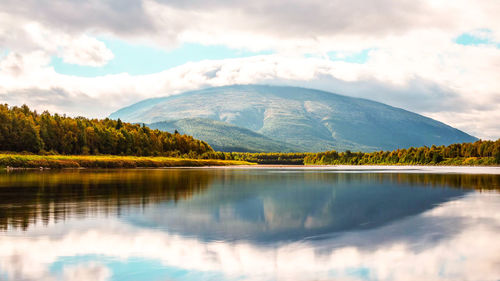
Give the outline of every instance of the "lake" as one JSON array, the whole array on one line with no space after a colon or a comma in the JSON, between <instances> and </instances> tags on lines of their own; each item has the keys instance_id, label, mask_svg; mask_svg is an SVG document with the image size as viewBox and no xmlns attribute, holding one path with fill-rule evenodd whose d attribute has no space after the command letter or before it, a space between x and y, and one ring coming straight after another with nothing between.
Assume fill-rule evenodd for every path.
<instances>
[{"instance_id":1,"label":"lake","mask_svg":"<svg viewBox=\"0 0 500 281\"><path fill-rule=\"evenodd\" d=\"M500 168L366 167L236 167L230 168L18 171L0 172L0 280L121 280L418 280L500 280Z\"/></svg>"}]
</instances>

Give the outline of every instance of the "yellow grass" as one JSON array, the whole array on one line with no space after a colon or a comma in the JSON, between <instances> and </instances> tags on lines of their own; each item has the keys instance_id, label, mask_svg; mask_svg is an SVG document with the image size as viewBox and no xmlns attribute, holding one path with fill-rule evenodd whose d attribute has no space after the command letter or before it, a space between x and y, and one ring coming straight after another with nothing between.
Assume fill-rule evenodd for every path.
<instances>
[{"instance_id":1,"label":"yellow grass","mask_svg":"<svg viewBox=\"0 0 500 281\"><path fill-rule=\"evenodd\" d=\"M0 154L0 167L25 168L37 168L41 167L46 168L121 168L150 167L176 167L199 166L218 166L241 165L252 165L253 163L243 161L204 159L190 159L167 157L147 157L125 156L101 155L97 156L91 155L31 155L9 154Z\"/></svg>"}]
</instances>

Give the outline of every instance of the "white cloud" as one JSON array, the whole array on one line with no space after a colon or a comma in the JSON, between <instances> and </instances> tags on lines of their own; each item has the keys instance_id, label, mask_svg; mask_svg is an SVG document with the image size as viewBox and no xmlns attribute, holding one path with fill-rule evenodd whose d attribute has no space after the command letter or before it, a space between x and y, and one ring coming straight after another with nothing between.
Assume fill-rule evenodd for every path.
<instances>
[{"instance_id":1,"label":"white cloud","mask_svg":"<svg viewBox=\"0 0 500 281\"><path fill-rule=\"evenodd\" d=\"M347 2L343 0L325 1L321 0L235 1L214 0L208 1L114 0L104 2L95 0L79 1L56 0L50 1L50 5L44 1L29 0L23 1L23 6L13 0L4 0L0 5L2 11L11 18L19 19L18 23L35 22L50 30L72 35L91 34L106 34L128 39L138 39L169 47L182 42L196 42L204 44L220 44L234 47L261 50L271 49L289 52L320 52L343 49L358 50L370 47L380 47L412 32L419 31L432 31L448 37L457 35L463 32L484 28L490 28L497 39L500 27L497 18L500 8L498 3L486 0L423 0L419 1L403 0L375 0L368 3L363 0L352 0Z\"/></svg>"},{"instance_id":2,"label":"white cloud","mask_svg":"<svg viewBox=\"0 0 500 281\"><path fill-rule=\"evenodd\" d=\"M108 280L111 275L111 271L105 266L99 264L93 263L86 264L82 264L82 265L63 267L63 280L68 281L90 281L88 280L97 281L104 281Z\"/></svg>"},{"instance_id":3,"label":"white cloud","mask_svg":"<svg viewBox=\"0 0 500 281\"><path fill-rule=\"evenodd\" d=\"M49 28L37 22L21 17L17 17L0 12L0 17L2 17L0 28L0 46L11 51L19 56L19 54L26 55L36 52L40 54L45 54L50 60L50 56L59 56L67 63L92 66L101 66L105 64L114 57L111 51L101 42L96 39L85 34L73 34ZM34 68L41 65L46 65L48 61L43 63L39 62L38 65L33 65Z\"/></svg>"},{"instance_id":4,"label":"white cloud","mask_svg":"<svg viewBox=\"0 0 500 281\"><path fill-rule=\"evenodd\" d=\"M25 54L21 54L16 52L11 52L4 58L0 62L0 70L3 78L10 77L16 79L37 71L40 67L49 63L49 58L44 52L40 51L35 51L30 53Z\"/></svg>"},{"instance_id":5,"label":"white cloud","mask_svg":"<svg viewBox=\"0 0 500 281\"><path fill-rule=\"evenodd\" d=\"M74 64L93 66L96 67L105 65L109 61L114 58L113 54L105 45L105 44L93 38L84 35L78 38L71 39L66 45L62 46L62 51L61 56L64 62Z\"/></svg>"}]
</instances>

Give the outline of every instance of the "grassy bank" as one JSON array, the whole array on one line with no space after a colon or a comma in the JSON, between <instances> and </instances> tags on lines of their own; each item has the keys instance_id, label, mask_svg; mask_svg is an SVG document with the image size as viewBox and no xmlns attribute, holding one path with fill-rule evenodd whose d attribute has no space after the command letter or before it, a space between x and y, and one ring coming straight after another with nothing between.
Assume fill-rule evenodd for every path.
<instances>
[{"instance_id":1,"label":"grassy bank","mask_svg":"<svg viewBox=\"0 0 500 281\"><path fill-rule=\"evenodd\" d=\"M102 155L98 156L76 155L30 155L8 154L0 154L0 167L4 168L8 167L17 168L105 168L125 168L148 167L174 167L197 166L218 166L241 165L249 165L253 163L243 161L202 159L189 159L166 157L147 157L125 156L120 156Z\"/></svg>"}]
</instances>

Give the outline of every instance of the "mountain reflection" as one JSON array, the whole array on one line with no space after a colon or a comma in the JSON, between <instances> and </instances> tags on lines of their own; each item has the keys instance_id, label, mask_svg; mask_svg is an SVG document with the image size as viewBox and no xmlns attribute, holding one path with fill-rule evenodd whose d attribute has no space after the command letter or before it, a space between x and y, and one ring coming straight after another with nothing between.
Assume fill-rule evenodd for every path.
<instances>
[{"instance_id":1,"label":"mountain reflection","mask_svg":"<svg viewBox=\"0 0 500 281\"><path fill-rule=\"evenodd\" d=\"M467 189L445 188L442 175L422 177L409 174L340 174L316 172L308 173L256 172L251 178L247 178L248 174L242 177L235 175L212 181L210 189L187 200L180 201L175 204L161 204L146 208L140 213L133 214L126 219L132 224L163 229L183 235L194 236L206 240L249 240L270 243L278 241L318 238L340 232L374 228L405 217L421 213L435 206L467 193ZM451 183L461 183L466 180L453 176L449 178Z\"/></svg>"}]
</instances>

